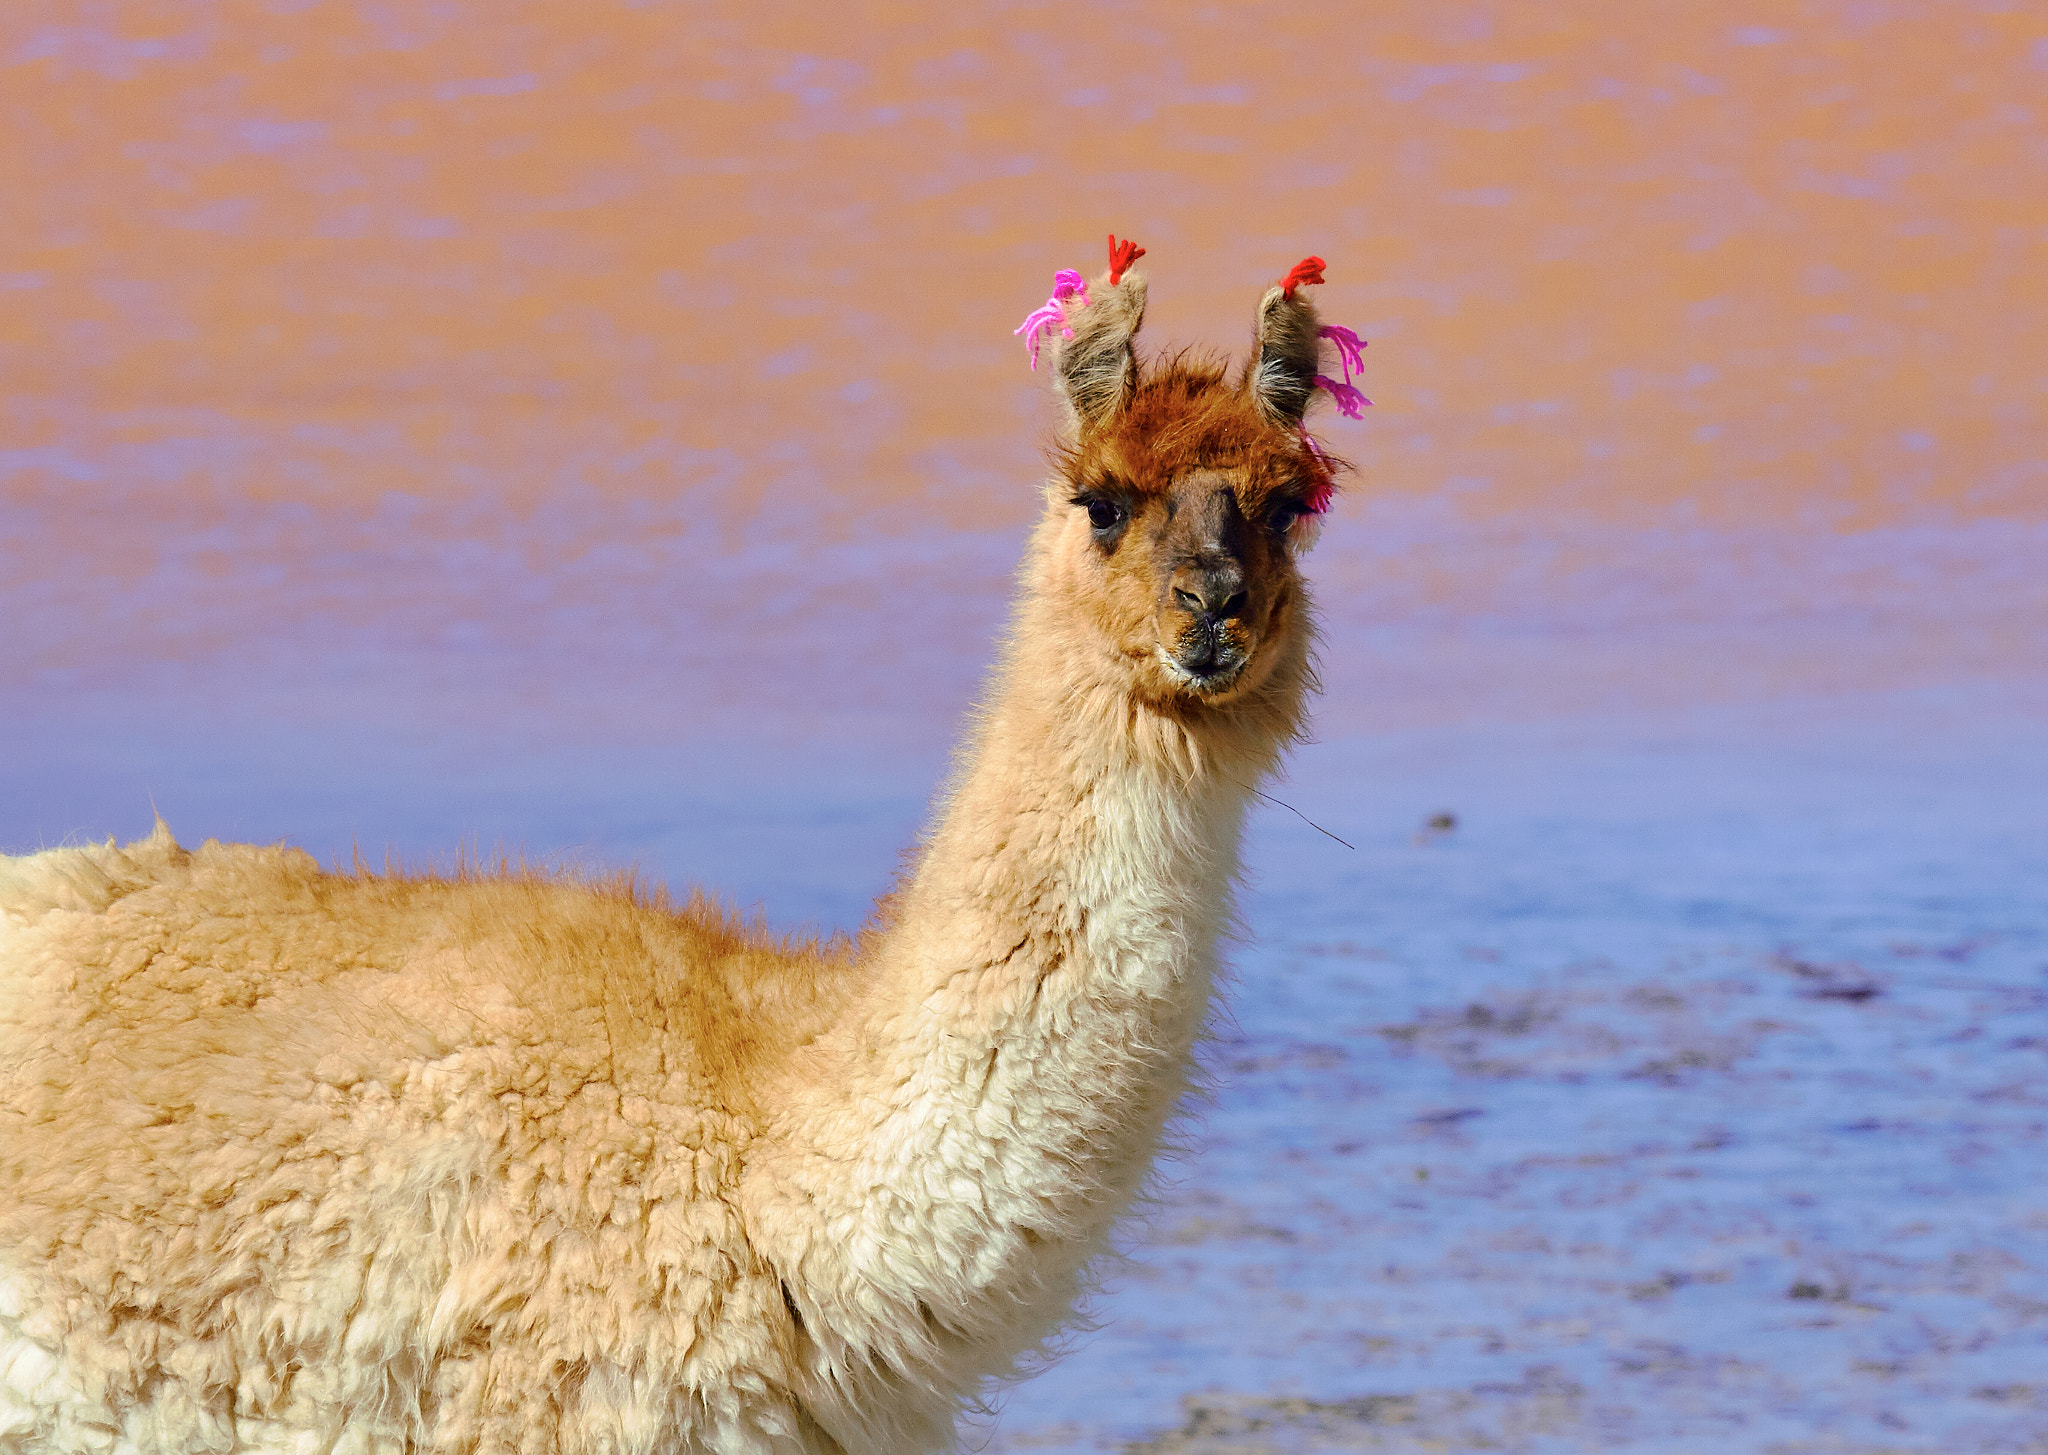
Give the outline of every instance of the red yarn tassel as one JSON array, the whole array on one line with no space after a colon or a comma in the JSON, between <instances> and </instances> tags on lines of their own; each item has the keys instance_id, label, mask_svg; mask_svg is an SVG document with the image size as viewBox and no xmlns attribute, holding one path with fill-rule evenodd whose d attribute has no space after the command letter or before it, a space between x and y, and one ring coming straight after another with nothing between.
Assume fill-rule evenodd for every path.
<instances>
[{"instance_id":1,"label":"red yarn tassel","mask_svg":"<svg viewBox=\"0 0 2048 1455\"><path fill-rule=\"evenodd\" d=\"M1285 297L1291 300L1299 286L1324 284L1323 270L1326 265L1320 257L1310 256L1298 262L1280 282Z\"/></svg>"},{"instance_id":2,"label":"red yarn tassel","mask_svg":"<svg viewBox=\"0 0 2048 1455\"><path fill-rule=\"evenodd\" d=\"M1111 232L1108 236L1109 262L1108 283L1113 286L1119 283L1124 272L1132 266L1136 260L1146 254L1146 250L1128 239L1120 244Z\"/></svg>"}]
</instances>

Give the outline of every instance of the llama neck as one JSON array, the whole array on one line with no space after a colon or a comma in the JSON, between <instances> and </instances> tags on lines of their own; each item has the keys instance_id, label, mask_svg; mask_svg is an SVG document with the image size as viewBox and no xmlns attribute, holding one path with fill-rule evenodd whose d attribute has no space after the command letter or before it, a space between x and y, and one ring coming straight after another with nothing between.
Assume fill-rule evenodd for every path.
<instances>
[{"instance_id":1,"label":"llama neck","mask_svg":"<svg viewBox=\"0 0 2048 1455\"><path fill-rule=\"evenodd\" d=\"M953 1403L1047 1335L1071 1307L1083 1268L1141 1184L1186 1081L1189 1053L1208 1007L1250 791L1295 733L1309 676L1302 644L1250 702L1181 714L1133 701L1124 664L1061 606L1072 598L1039 550L1040 569L1018 610L1005 665L926 852L862 954L855 999L832 1029L792 1061L750 1168L744 1203L757 1246L780 1271L801 1331L809 1408L849 1449L906 1448L948 1439ZM908 1423L888 1434L872 1426L875 1408L899 1409ZM869 1378L884 1382L859 1399L849 1392Z\"/></svg>"},{"instance_id":2,"label":"llama neck","mask_svg":"<svg viewBox=\"0 0 2048 1455\"><path fill-rule=\"evenodd\" d=\"M1307 670L1298 662L1253 709L1187 720L1131 700L1121 664L1054 606L1060 593L1043 583L1021 603L1007 661L941 818L886 927L868 942L860 1001L793 1071L772 1174L764 1167L764 1220L808 1227L785 1241L813 1290L836 1280L818 1260L826 1256L847 1290L845 1310L870 1304L881 1287L951 1330L982 1329L997 1307L1026 1344L1068 1303L1079 1268L1139 1187L1186 1080L1189 1053L1209 1004L1219 936L1227 929L1247 797L1293 732ZM856 1343L868 1318L820 1306L806 1313ZM906 1237L925 1251L913 1266L902 1257Z\"/></svg>"},{"instance_id":3,"label":"llama neck","mask_svg":"<svg viewBox=\"0 0 2048 1455\"><path fill-rule=\"evenodd\" d=\"M965 1114L1022 1129L1057 1108L1058 1138L1144 1163L1182 1083L1182 1067L1208 1004L1218 938L1228 924L1249 787L1270 768L1280 742L1178 717L1130 700L1121 667L1051 606L1056 591L1026 596L1008 658L959 779L876 955L869 1046L899 1074L917 1066L927 1096ZM1119 1168L1101 1164L1102 1192L1120 1180Z\"/></svg>"},{"instance_id":4,"label":"llama neck","mask_svg":"<svg viewBox=\"0 0 2048 1455\"><path fill-rule=\"evenodd\" d=\"M1249 777L1212 762L1182 725L1159 719L1106 690L1047 691L1069 680L1051 648L1018 650L953 794L879 949L873 1029L898 1065L920 1060L940 1079L962 1069L964 1054L989 1063L973 1090L984 1099L1006 1084L1022 1095L1042 1081L1069 1095L1091 1085L1116 1106L1128 1106L1132 1090L1099 1059L1104 1055L1150 1082L1181 1062L1208 1002L1216 939L1227 922ZM1028 1050L1031 1059L1004 1072L1003 1057Z\"/></svg>"}]
</instances>

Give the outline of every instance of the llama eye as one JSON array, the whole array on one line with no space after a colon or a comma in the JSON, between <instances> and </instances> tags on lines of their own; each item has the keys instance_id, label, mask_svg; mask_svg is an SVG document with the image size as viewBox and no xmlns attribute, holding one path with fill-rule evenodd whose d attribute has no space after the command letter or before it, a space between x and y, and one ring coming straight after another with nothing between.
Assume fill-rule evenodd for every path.
<instances>
[{"instance_id":1,"label":"llama eye","mask_svg":"<svg viewBox=\"0 0 2048 1455\"><path fill-rule=\"evenodd\" d=\"M1269 516L1269 527L1276 532L1284 534L1305 512L1299 507L1291 504L1283 504L1273 509Z\"/></svg>"},{"instance_id":2,"label":"llama eye","mask_svg":"<svg viewBox=\"0 0 2048 1455\"><path fill-rule=\"evenodd\" d=\"M1111 529L1123 520L1125 515L1124 510L1114 502L1100 498L1088 499L1085 503L1091 525L1095 530L1104 531Z\"/></svg>"}]
</instances>

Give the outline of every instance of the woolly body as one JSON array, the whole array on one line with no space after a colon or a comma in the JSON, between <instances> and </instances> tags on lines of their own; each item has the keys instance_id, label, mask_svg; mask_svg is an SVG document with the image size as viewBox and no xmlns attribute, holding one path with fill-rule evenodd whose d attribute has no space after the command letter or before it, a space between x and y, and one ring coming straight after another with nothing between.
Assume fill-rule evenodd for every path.
<instances>
[{"instance_id":1,"label":"woolly body","mask_svg":"<svg viewBox=\"0 0 2048 1455\"><path fill-rule=\"evenodd\" d=\"M920 861L858 942L782 943L697 903L678 910L626 890L529 877L408 879L327 873L296 850L210 844L188 854L169 837L0 860L0 1451L192 1452L897 1452L949 1446L957 1410L1067 1318L1087 1264L1146 1176L1208 1004L1247 794L1298 731L1309 675L1307 607L1286 550L1230 514L1265 499L1297 444L1256 422L1258 401L1198 367L1138 388L1135 367L1111 400L1100 377L1063 377L1082 441L1050 487L1003 663ZM1109 549L1070 496L1099 460L1119 461L1148 534ZM1215 419L1180 442L1187 459L1154 471L1191 503L1181 517L1139 476L1153 416L1205 399ZM1160 580L1209 588L1225 531L1262 575L1232 600L1242 619L1182 613ZM1133 279L1088 324L1134 332L1144 295Z\"/></svg>"}]
</instances>

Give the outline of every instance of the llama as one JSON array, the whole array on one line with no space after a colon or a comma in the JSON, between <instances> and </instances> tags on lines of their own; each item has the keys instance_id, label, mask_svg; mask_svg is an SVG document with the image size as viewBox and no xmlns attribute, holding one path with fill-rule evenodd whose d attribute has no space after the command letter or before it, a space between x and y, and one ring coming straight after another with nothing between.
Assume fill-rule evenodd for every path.
<instances>
[{"instance_id":1,"label":"llama","mask_svg":"<svg viewBox=\"0 0 2048 1455\"><path fill-rule=\"evenodd\" d=\"M383 876L325 871L294 849L148 839L0 859L0 1449L13 1455L442 1452L584 1455L885 1455L950 1448L957 1414L1067 1321L1093 1259L1148 1174L1209 1004L1248 799L1301 730L1312 681L1312 612L1296 560L1328 503L1334 468L1301 424L1317 386L1347 407L1356 336L1319 325L1299 286L1322 281L1313 258L1263 295L1251 362L1240 372L1186 353L1142 371L1133 346L1147 296L1133 246L1112 241L1111 269L1089 285L1076 274L1021 333L1051 340L1066 424L998 667L919 855L856 941L786 943L696 900L681 909L627 887L531 875ZM1346 354L1342 387L1317 372L1324 337Z\"/></svg>"}]
</instances>

